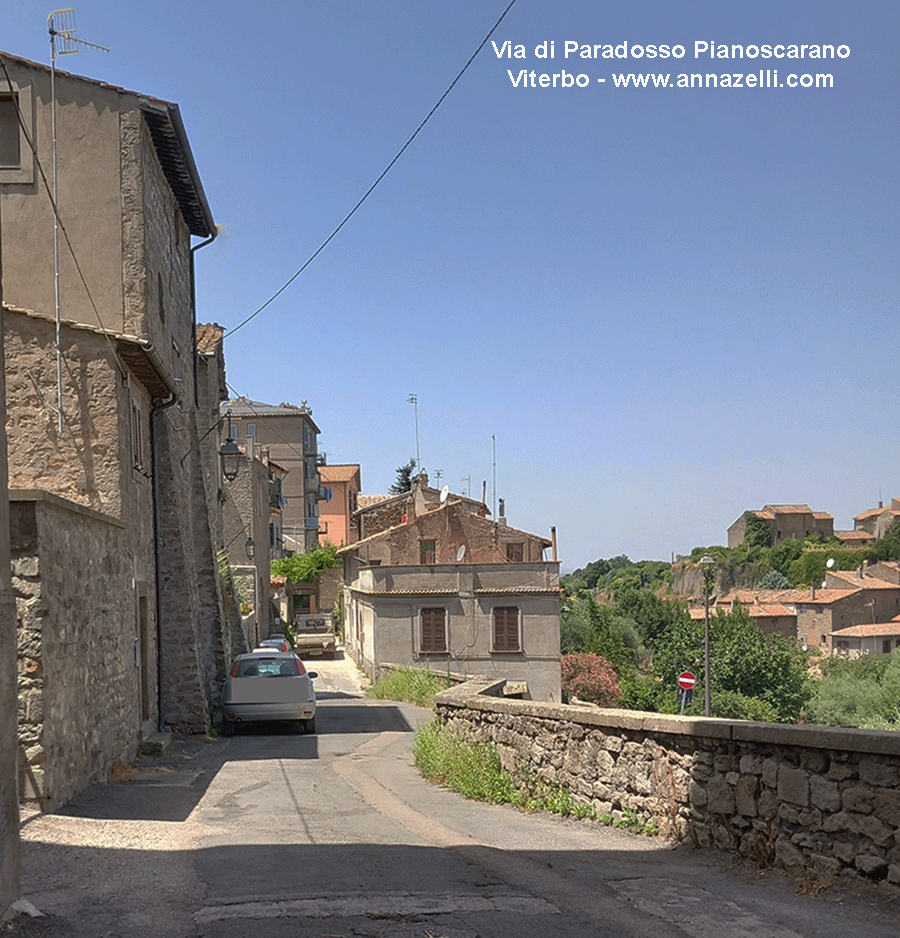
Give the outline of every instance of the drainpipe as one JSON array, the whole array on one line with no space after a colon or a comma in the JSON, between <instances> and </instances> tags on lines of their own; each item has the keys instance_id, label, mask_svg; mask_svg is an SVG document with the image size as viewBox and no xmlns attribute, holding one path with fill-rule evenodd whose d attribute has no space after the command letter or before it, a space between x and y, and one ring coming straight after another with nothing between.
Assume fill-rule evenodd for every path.
<instances>
[{"instance_id":1,"label":"drainpipe","mask_svg":"<svg viewBox=\"0 0 900 938\"><path fill-rule=\"evenodd\" d=\"M195 270L195 252L211 243L215 238L218 232L214 230L211 236L206 240L191 247L189 253L189 261L190 296L192 323L192 346L194 394L195 406L199 408L199 390L197 336L196 293Z\"/></svg>"},{"instance_id":2,"label":"drainpipe","mask_svg":"<svg viewBox=\"0 0 900 938\"><path fill-rule=\"evenodd\" d=\"M157 658L157 696L158 714L157 727L159 732L165 732L165 725L163 717L162 644L161 615L160 616L162 590L160 566L160 506L158 452L155 418L178 401L173 382L169 379L168 370L163 364L155 348L149 343L139 343L171 394L167 399L154 398L149 423L151 456L151 487L153 510L153 539L154 549L155 579Z\"/></svg>"}]
</instances>

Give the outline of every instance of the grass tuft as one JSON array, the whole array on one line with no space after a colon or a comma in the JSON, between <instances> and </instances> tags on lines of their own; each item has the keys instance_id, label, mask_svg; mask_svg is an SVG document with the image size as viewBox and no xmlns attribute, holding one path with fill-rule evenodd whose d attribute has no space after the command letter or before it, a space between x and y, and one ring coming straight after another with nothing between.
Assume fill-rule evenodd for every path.
<instances>
[{"instance_id":1,"label":"grass tuft","mask_svg":"<svg viewBox=\"0 0 900 938\"><path fill-rule=\"evenodd\" d=\"M391 672L367 689L365 694L371 698L401 701L433 709L435 694L450 687L450 680L427 670L408 667Z\"/></svg>"}]
</instances>

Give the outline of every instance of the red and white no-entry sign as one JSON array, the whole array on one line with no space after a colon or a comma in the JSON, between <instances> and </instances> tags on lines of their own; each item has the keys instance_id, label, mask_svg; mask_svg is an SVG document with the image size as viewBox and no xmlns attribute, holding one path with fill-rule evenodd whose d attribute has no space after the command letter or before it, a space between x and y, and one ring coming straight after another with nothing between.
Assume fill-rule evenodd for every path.
<instances>
[{"instance_id":1,"label":"red and white no-entry sign","mask_svg":"<svg viewBox=\"0 0 900 938\"><path fill-rule=\"evenodd\" d=\"M692 689L696 683L696 677L692 672L686 671L680 674L678 678L678 683L681 688L686 689Z\"/></svg>"}]
</instances>

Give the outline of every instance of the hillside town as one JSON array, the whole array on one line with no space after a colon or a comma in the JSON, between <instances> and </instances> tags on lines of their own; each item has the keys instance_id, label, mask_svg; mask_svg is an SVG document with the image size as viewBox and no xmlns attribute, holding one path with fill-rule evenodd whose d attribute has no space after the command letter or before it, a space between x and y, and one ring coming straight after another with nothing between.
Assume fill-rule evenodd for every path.
<instances>
[{"instance_id":1,"label":"hillside town","mask_svg":"<svg viewBox=\"0 0 900 938\"><path fill-rule=\"evenodd\" d=\"M59 806L159 733L205 733L216 717L220 676L235 655L253 648L281 624L337 616L346 653L372 678L386 665L416 663L461 673L504 676L509 696L559 702L560 689L560 580L554 530L542 536L508 524L504 503L494 519L485 501L432 487L424 470L411 478L410 490L392 495L364 495L359 464L330 465L318 448L319 428L308 403L267 403L228 396L222 326L204 321L195 304L197 270L218 232L176 103L59 72L56 93L72 103L58 112L57 138L67 155L60 167L59 201L66 206L65 249L60 255L58 284L36 273L54 268L53 240L34 237L46 220L49 199L36 167L49 160L50 76L48 67L7 55L3 104L23 116L3 123L3 301L13 589L18 610L20 798L49 810ZM853 573L829 570L823 584L808 590L739 588L720 570L711 598L713 611L743 606L763 632L776 632L828 653L886 652L900 644L900 568L879 563ZM900 500L858 514L853 531L835 531L831 515L800 505L768 505L754 514L769 527L773 543L814 534L858 547L875 541L900 514ZM326 542L338 547L339 567L303 585L270 576L271 560L315 549ZM695 569L676 566L676 590L689 598L692 617L704 616ZM742 543L746 512L728 530L729 547Z\"/></svg>"},{"instance_id":2,"label":"hillside town","mask_svg":"<svg viewBox=\"0 0 900 938\"><path fill-rule=\"evenodd\" d=\"M17 674L6 691L18 744L8 761L19 803L48 814L173 734L203 736L221 724L222 684L236 657L251 652L274 633L309 633L308 655L328 659L340 649L368 679L410 665L490 685L493 700L561 706L561 582L556 530L528 533L509 521L503 499L495 516L485 498L453 493L416 466L406 490L377 494L364 492L364 466L327 461L311 402L265 402L231 394L226 378L225 335L214 310L197 309L197 279L219 233L177 103L57 70L37 63L4 53L0 87L0 254L8 493L11 618ZM865 562L855 571L831 569L810 588L758 588L721 566L708 586L694 561L675 561L672 584L694 621L741 608L765 635L778 634L826 657L889 654L900 646L900 561ZM900 498L857 514L852 531L835 530L832 515L801 505L769 505L743 513L726 531L729 548L745 542L749 514L767 527L771 544L813 536L851 548L871 547L900 517ZM335 564L303 583L272 573L272 562L313 552L333 546ZM51 139L63 152L54 200L41 173L53 160Z\"/></svg>"}]
</instances>

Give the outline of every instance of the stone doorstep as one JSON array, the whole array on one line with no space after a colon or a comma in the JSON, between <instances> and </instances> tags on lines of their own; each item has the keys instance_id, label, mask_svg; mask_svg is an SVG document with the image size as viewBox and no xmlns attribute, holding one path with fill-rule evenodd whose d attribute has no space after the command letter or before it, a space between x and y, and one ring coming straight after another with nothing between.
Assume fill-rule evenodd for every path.
<instances>
[{"instance_id":1,"label":"stone doorstep","mask_svg":"<svg viewBox=\"0 0 900 938\"><path fill-rule=\"evenodd\" d=\"M167 732L156 732L142 739L139 748L140 755L157 756L162 756L168 749L172 739L172 734Z\"/></svg>"}]
</instances>

